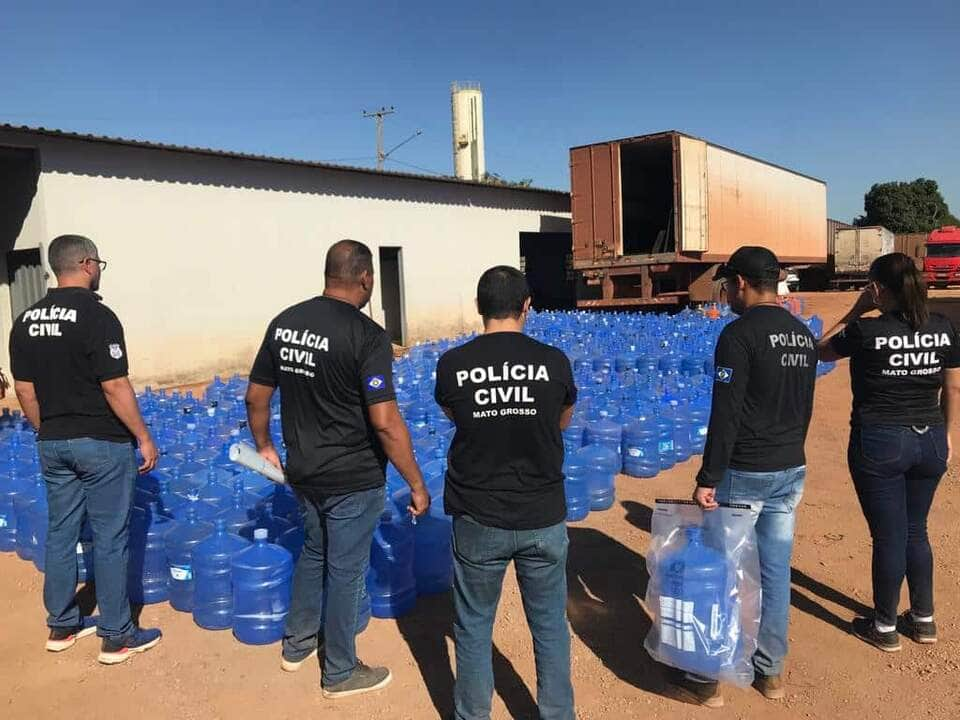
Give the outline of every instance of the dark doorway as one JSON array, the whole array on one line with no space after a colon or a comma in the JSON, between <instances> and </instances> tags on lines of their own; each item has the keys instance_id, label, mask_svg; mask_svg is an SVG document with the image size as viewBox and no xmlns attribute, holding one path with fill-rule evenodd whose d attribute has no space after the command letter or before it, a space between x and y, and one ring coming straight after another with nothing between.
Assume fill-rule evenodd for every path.
<instances>
[{"instance_id":1,"label":"dark doorway","mask_svg":"<svg viewBox=\"0 0 960 720\"><path fill-rule=\"evenodd\" d=\"M406 331L404 303L402 249L398 247L380 247L379 253L381 302L384 315L384 322L385 328L393 343L404 346Z\"/></svg>"},{"instance_id":2,"label":"dark doorway","mask_svg":"<svg viewBox=\"0 0 960 720\"><path fill-rule=\"evenodd\" d=\"M576 305L576 287L572 269L572 234L566 233L520 232L520 243L521 267L525 274L532 293L532 304L535 310L561 310L574 309Z\"/></svg>"},{"instance_id":3,"label":"dark doorway","mask_svg":"<svg viewBox=\"0 0 960 720\"><path fill-rule=\"evenodd\" d=\"M675 230L673 226L674 204L673 149L671 136L638 142L621 144L620 149L623 237L623 255L657 254L674 251L676 245L674 240Z\"/></svg>"},{"instance_id":4,"label":"dark doorway","mask_svg":"<svg viewBox=\"0 0 960 720\"><path fill-rule=\"evenodd\" d=\"M37 151L31 148L0 147L0 252L6 252L14 247L28 213L37 190L40 171L39 157Z\"/></svg>"},{"instance_id":5,"label":"dark doorway","mask_svg":"<svg viewBox=\"0 0 960 720\"><path fill-rule=\"evenodd\" d=\"M40 249L30 249L11 251L7 253L6 258L11 301L12 318L15 319L25 310L41 299L46 294L46 275L41 262Z\"/></svg>"}]
</instances>

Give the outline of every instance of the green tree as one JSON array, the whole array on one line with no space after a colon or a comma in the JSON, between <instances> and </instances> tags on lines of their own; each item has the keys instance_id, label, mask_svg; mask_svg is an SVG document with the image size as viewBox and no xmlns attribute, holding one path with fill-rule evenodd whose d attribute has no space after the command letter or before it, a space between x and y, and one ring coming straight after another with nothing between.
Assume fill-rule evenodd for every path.
<instances>
[{"instance_id":1,"label":"green tree","mask_svg":"<svg viewBox=\"0 0 960 720\"><path fill-rule=\"evenodd\" d=\"M481 181L487 183L494 185L509 187L531 187L533 180L530 178L525 178L515 181L507 180L496 173L486 172Z\"/></svg>"},{"instance_id":2,"label":"green tree","mask_svg":"<svg viewBox=\"0 0 960 720\"><path fill-rule=\"evenodd\" d=\"M924 178L919 178L911 182L890 182L874 184L864 198L864 206L865 214L854 219L854 224L858 226L881 225L896 233L928 232L941 226L960 224L955 216L951 214L936 181Z\"/></svg>"}]
</instances>

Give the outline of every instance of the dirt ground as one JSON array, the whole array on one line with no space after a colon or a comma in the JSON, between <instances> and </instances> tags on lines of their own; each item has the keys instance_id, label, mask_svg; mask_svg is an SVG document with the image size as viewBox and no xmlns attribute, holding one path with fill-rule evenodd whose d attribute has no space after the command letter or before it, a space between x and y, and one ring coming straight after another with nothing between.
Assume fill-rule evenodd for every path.
<instances>
[{"instance_id":1,"label":"dirt ground","mask_svg":"<svg viewBox=\"0 0 960 720\"><path fill-rule=\"evenodd\" d=\"M664 698L661 678L641 646L651 622L642 605L647 579L644 556L649 540L651 509L656 497L689 495L698 463L696 458L650 481L619 477L617 505L570 527L569 612L573 642L572 670L579 719L624 718L849 718L960 718L960 561L955 550L960 544L960 487L955 466L944 479L929 523L936 556L937 614L942 639L937 646L921 646L905 641L902 653L887 656L851 637L846 626L855 613L868 611L870 595L870 541L847 474L845 456L850 395L846 362L818 382L815 413L807 445L809 475L798 519L786 701L771 704L752 690L725 689L726 708L712 712ZM445 718L452 707L451 601L444 596L421 600L414 615L399 621L374 620L358 642L360 656L369 663L387 664L394 672L394 684L379 694L334 703L321 698L315 665L290 676L279 670L279 646L249 647L236 642L229 632L206 632L166 604L145 607L140 623L164 629L163 643L156 649L113 669L96 664L97 640L88 638L63 655L45 654L41 576L10 553L0 557L0 718L173 718L292 718L310 714L332 719L379 720ZM513 576L505 585L495 631L495 675L494 718L535 718L535 675L531 643ZM823 315L828 326L853 302L854 294L808 295L808 311Z\"/></svg>"}]
</instances>

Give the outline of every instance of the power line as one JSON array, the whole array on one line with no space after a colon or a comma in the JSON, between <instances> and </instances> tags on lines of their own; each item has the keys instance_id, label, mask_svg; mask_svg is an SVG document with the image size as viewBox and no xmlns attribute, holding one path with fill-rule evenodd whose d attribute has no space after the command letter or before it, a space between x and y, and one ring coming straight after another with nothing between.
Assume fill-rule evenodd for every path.
<instances>
[{"instance_id":1,"label":"power line","mask_svg":"<svg viewBox=\"0 0 960 720\"><path fill-rule=\"evenodd\" d=\"M386 158L391 162L426 173L442 177L449 177L449 174L433 170L392 158Z\"/></svg>"}]
</instances>

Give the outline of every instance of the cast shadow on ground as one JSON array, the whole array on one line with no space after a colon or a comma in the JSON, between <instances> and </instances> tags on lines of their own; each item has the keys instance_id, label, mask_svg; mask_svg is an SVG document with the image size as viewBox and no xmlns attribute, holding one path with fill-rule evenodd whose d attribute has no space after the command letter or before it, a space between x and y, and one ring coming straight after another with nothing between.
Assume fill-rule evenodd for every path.
<instances>
[{"instance_id":1,"label":"cast shadow on ground","mask_svg":"<svg viewBox=\"0 0 960 720\"><path fill-rule=\"evenodd\" d=\"M638 689L672 698L669 686L665 682L665 668L653 660L644 648L644 642L652 621L640 603L646 596L648 574L643 556L602 532L591 528L569 526L568 531L570 541L568 561L568 615L573 631L580 639L616 677ZM638 503L624 503L629 518L631 514L643 525L643 506Z\"/></svg>"},{"instance_id":2,"label":"cast shadow on ground","mask_svg":"<svg viewBox=\"0 0 960 720\"><path fill-rule=\"evenodd\" d=\"M791 588L791 602L794 607L844 632L850 632L850 620L841 617L814 600L808 595L799 590L803 589L822 599L845 608L858 616L872 617L873 611L861 602L809 576L796 568L791 568L791 581L797 587Z\"/></svg>"},{"instance_id":3,"label":"cast shadow on ground","mask_svg":"<svg viewBox=\"0 0 960 720\"><path fill-rule=\"evenodd\" d=\"M644 504L633 501L624 501L620 503L626 513L626 520L639 529L650 534L651 530L653 512L652 508Z\"/></svg>"},{"instance_id":4,"label":"cast shadow on ground","mask_svg":"<svg viewBox=\"0 0 960 720\"><path fill-rule=\"evenodd\" d=\"M453 637L453 606L451 593L420 597L414 612L397 620L399 630L410 648L439 717L446 719L453 715L453 702L454 678L448 640ZM501 697L511 718L523 719L539 717L536 703L530 691L511 663L493 644L493 665L495 693Z\"/></svg>"}]
</instances>

